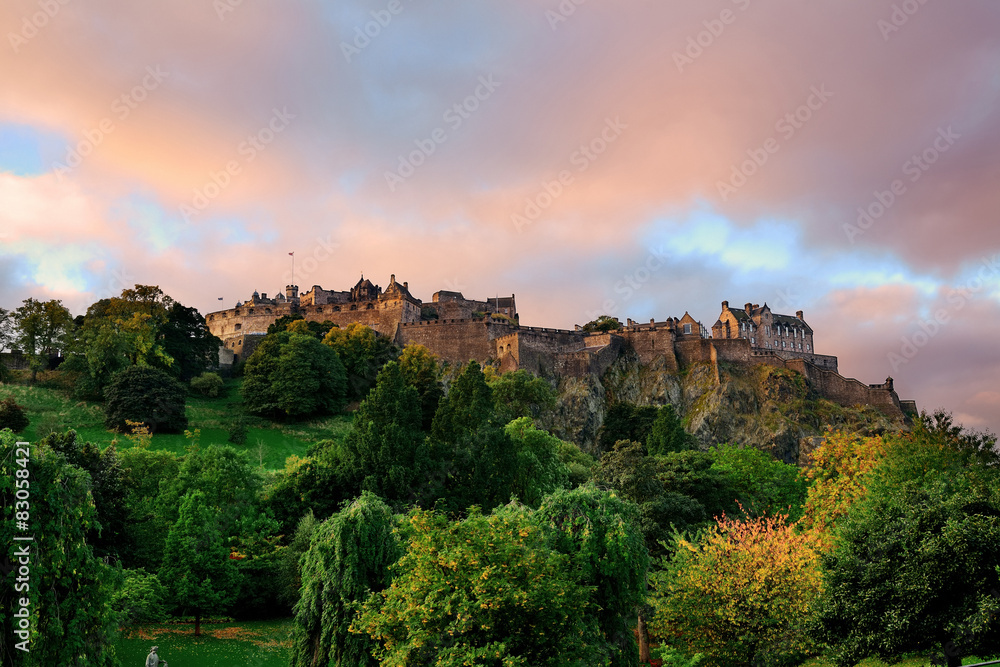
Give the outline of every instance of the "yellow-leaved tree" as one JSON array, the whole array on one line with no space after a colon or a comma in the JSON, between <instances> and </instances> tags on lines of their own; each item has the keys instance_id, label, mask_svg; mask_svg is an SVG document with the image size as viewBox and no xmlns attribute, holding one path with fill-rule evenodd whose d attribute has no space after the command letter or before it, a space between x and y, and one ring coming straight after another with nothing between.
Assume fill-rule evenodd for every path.
<instances>
[{"instance_id":1,"label":"yellow-leaved tree","mask_svg":"<svg viewBox=\"0 0 1000 667\"><path fill-rule=\"evenodd\" d=\"M723 516L694 540L678 539L675 552L665 568L652 577L654 615L650 634L690 655L701 653L711 665L725 666L782 664L800 659L814 650L804 627L812 604L821 589L821 575L814 534L796 532L785 516L765 517L743 521Z\"/></svg>"}]
</instances>

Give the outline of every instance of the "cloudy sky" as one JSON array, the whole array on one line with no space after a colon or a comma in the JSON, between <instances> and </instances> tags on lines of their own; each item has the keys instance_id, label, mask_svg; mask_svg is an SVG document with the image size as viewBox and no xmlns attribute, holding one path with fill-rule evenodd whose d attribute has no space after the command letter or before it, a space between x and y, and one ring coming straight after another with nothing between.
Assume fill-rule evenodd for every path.
<instances>
[{"instance_id":1,"label":"cloudy sky","mask_svg":"<svg viewBox=\"0 0 1000 667\"><path fill-rule=\"evenodd\" d=\"M208 313L257 291L274 293L293 280L289 252L295 252L295 284L345 290L363 273L384 286L392 273L426 301L438 289L457 289L474 298L515 293L523 324L569 328L605 312L642 321L690 313L711 327L723 301L767 303L778 312L805 311L819 352L839 355L841 372L873 384L892 374L899 394L926 409L946 408L967 426L1000 430L1000 114L1000 4L990 0L811 0L561 0L339 0L127 2L123 0L5 0L0 7L0 307L16 307L26 297L61 299L75 313L133 283L156 284L180 301Z\"/></svg>"}]
</instances>

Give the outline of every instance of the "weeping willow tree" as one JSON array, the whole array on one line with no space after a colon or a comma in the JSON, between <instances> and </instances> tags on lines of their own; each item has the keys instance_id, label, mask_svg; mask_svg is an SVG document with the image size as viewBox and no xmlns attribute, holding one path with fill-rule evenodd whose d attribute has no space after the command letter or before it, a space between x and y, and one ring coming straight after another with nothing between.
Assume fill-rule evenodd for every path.
<instances>
[{"instance_id":1,"label":"weeping willow tree","mask_svg":"<svg viewBox=\"0 0 1000 667\"><path fill-rule=\"evenodd\" d=\"M365 492L350 505L324 522L315 532L309 550L303 555L300 598L296 606L292 667L310 667L314 665L336 665L344 667L378 666L378 662L371 656L376 644L366 636L348 632L356 611L370 592L384 590L391 582L390 566L402 556L403 548L393 531L394 521L392 511L379 497L369 492Z\"/></svg>"}]
</instances>

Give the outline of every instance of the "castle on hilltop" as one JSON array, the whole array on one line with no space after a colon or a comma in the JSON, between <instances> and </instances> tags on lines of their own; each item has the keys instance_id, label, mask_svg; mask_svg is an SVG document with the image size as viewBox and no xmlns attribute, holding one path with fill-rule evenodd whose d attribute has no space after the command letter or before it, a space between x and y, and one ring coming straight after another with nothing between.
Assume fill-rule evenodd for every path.
<instances>
[{"instance_id":1,"label":"castle on hilltop","mask_svg":"<svg viewBox=\"0 0 1000 667\"><path fill-rule=\"evenodd\" d=\"M683 317L639 323L629 319L617 329L603 332L588 331L579 325L570 330L521 326L514 295L476 300L455 291L436 291L428 303L413 297L406 282L398 283L393 274L385 290L363 277L348 291L328 291L316 285L300 296L298 286L290 285L272 298L255 291L251 297L229 309L206 315L209 330L223 341L219 362L226 365L248 357L274 321L297 313L309 321L329 321L341 327L354 323L364 324L400 346L419 343L448 363L463 364L473 359L483 364L497 363L502 372L521 369L554 378L600 375L625 351L633 352L643 364L658 362L665 370L676 372L697 362L711 363L718 376L718 361L747 365L765 364L793 369L803 374L818 394L846 406L861 404L874 405L893 418L917 410L912 401L900 401L889 378L884 384L868 385L839 375L836 356L815 354L813 330L805 321L802 310L794 316L775 314L767 307L747 303L743 310L731 310L727 300L711 332L687 312Z\"/></svg>"}]
</instances>

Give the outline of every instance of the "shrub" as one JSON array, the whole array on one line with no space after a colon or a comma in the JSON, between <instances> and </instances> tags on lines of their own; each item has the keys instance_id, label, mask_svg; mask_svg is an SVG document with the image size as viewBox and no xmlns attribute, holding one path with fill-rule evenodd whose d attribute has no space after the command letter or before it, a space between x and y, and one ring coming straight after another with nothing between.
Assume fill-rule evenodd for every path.
<instances>
[{"instance_id":1,"label":"shrub","mask_svg":"<svg viewBox=\"0 0 1000 667\"><path fill-rule=\"evenodd\" d=\"M241 416L233 420L228 427L228 442L241 445L246 443L248 435L248 427L245 419Z\"/></svg>"},{"instance_id":2,"label":"shrub","mask_svg":"<svg viewBox=\"0 0 1000 667\"><path fill-rule=\"evenodd\" d=\"M192 391L207 397L215 398L219 396L222 391L225 383L219 374L212 372L205 372L191 379L190 386Z\"/></svg>"},{"instance_id":3,"label":"shrub","mask_svg":"<svg viewBox=\"0 0 1000 667\"><path fill-rule=\"evenodd\" d=\"M7 428L16 433L23 431L29 425L29 421L27 417L24 413L23 407L16 403L13 396L9 396L0 403L0 430Z\"/></svg>"},{"instance_id":4,"label":"shrub","mask_svg":"<svg viewBox=\"0 0 1000 667\"><path fill-rule=\"evenodd\" d=\"M105 426L122 432L131 430L127 422L141 422L155 432L180 433L187 427L185 407L186 388L162 370L150 367L133 366L115 373L105 391Z\"/></svg>"}]
</instances>

